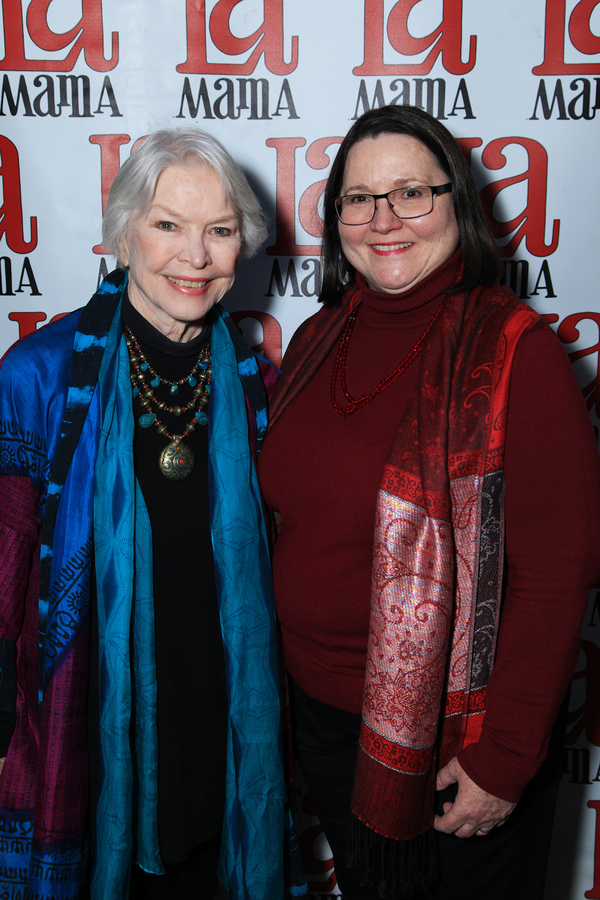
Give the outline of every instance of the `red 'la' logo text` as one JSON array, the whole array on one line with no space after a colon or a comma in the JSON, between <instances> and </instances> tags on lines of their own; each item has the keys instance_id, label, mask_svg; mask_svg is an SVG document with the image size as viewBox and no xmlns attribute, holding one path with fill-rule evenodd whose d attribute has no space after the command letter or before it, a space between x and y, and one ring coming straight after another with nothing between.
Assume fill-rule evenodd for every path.
<instances>
[{"instance_id":1,"label":"red 'la' logo text","mask_svg":"<svg viewBox=\"0 0 600 900\"><path fill-rule=\"evenodd\" d=\"M353 69L354 75L422 75L430 72L437 58L441 53L443 69L452 74L463 75L474 68L476 57L476 36L470 36L468 61L463 62L461 58L462 26L462 0L444 0L442 23L429 34L423 37L413 37L408 28L408 19L412 9L421 0L398 0L389 13L386 24L384 10L384 0L365 0L365 19L364 32L365 40L364 64ZM384 64L384 31L386 31L391 47L403 56L414 56L432 48L421 64Z\"/></svg>"},{"instance_id":2,"label":"red 'la' logo text","mask_svg":"<svg viewBox=\"0 0 600 900\"><path fill-rule=\"evenodd\" d=\"M600 74L600 62L590 63L565 63L565 46L567 29L572 47L581 54L589 55L600 54L600 37L591 32L590 23L592 13L599 4L599 0L579 0L568 18L566 12L566 0L546 0L544 59L542 64L532 69L534 75Z\"/></svg>"},{"instance_id":3,"label":"red 'la' logo text","mask_svg":"<svg viewBox=\"0 0 600 900\"><path fill-rule=\"evenodd\" d=\"M296 244L295 230L296 212L296 170L295 151L307 143L301 136L296 138L271 138L266 141L267 146L274 148L277 154L276 201L277 216L276 243L265 250L269 255L286 256L302 255L309 256L318 256L320 252L320 244L300 245ZM318 213L319 200L325 188L327 178L310 185L302 194L298 206L298 218L304 230L315 238L320 239L322 234L322 221ZM331 158L326 152L329 146L342 143L343 137L326 137L314 141L309 147L306 154L306 162L311 169L324 169L330 164Z\"/></svg>"},{"instance_id":4,"label":"red 'la' logo text","mask_svg":"<svg viewBox=\"0 0 600 900\"><path fill-rule=\"evenodd\" d=\"M525 171L517 175L499 180L489 184L482 190L480 196L494 226L495 236L500 240L512 234L510 241L504 245L503 254L508 257L514 255L523 238L529 254L543 258L554 253L558 245L560 225L560 220L553 220L551 244L545 244L548 157L545 148L537 141L523 137L507 137L493 140L485 148L480 159L486 168L494 170L503 168L507 162L504 150L511 145L518 145L527 151L528 165ZM524 181L527 186L527 199L525 207L513 218L508 221L498 220L494 214L494 202L503 189ZM481 146L482 142L479 138L457 140L468 159L473 148Z\"/></svg>"},{"instance_id":5,"label":"red 'la' logo text","mask_svg":"<svg viewBox=\"0 0 600 900\"><path fill-rule=\"evenodd\" d=\"M32 251L37 245L37 220L34 216L30 218L30 225L31 239L26 242L23 231L23 220L20 177L19 158L17 148L7 137L0 135L0 176L2 180L3 203L0 209L0 239L5 235L8 248L15 253L24 254Z\"/></svg>"},{"instance_id":6,"label":"red 'la' logo text","mask_svg":"<svg viewBox=\"0 0 600 900\"><path fill-rule=\"evenodd\" d=\"M246 75L253 72L260 57L264 53L265 67L275 75L286 75L296 69L298 61L298 36L292 36L292 62L286 63L284 59L283 10L283 0L264 0L264 12L263 21L253 33L244 37L238 37L233 34L230 25L230 19L234 8L242 0L218 0L207 19L206 0L186 0L187 58L185 63L177 66L177 72L189 74L228 74ZM246 61L228 64L208 61L207 32L216 50L233 57L252 52Z\"/></svg>"},{"instance_id":7,"label":"red 'la' logo text","mask_svg":"<svg viewBox=\"0 0 600 900\"><path fill-rule=\"evenodd\" d=\"M112 56L108 59L104 58L103 43L102 0L82 0L82 16L68 32L56 33L50 30L47 20L47 13L51 0L31 0L27 10L26 19L27 31L32 42L43 51L52 52L63 51L72 44L66 58L59 60L37 59L33 60L25 58L22 0L2 0L5 57L0 62L0 68L13 71L50 71L63 72L72 70L82 50L86 63L93 70L103 72L114 68L118 61L118 33L112 32Z\"/></svg>"},{"instance_id":8,"label":"red 'la' logo text","mask_svg":"<svg viewBox=\"0 0 600 900\"><path fill-rule=\"evenodd\" d=\"M105 212L107 200L111 185L120 167L120 147L130 142L131 138L128 134L98 134L89 136L90 143L100 146L101 169L102 216ZM97 254L106 254L110 252L101 244L93 247L93 252ZM146 137L142 136L134 143L131 152L135 151Z\"/></svg>"}]
</instances>

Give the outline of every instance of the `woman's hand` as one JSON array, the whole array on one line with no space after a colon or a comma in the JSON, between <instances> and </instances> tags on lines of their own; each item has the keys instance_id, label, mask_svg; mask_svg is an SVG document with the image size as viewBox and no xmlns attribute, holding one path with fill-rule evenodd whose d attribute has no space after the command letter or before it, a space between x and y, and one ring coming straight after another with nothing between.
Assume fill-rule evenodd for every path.
<instances>
[{"instance_id":1,"label":"woman's hand","mask_svg":"<svg viewBox=\"0 0 600 900\"><path fill-rule=\"evenodd\" d=\"M517 804L500 799L478 787L462 768L455 756L445 767L438 772L436 783L436 790L442 790L454 783L458 783L458 791L454 802L447 802L443 804L444 815L435 817L434 828L441 832L452 833L461 838L468 838L475 834L482 836L488 834L493 828L504 824Z\"/></svg>"}]
</instances>

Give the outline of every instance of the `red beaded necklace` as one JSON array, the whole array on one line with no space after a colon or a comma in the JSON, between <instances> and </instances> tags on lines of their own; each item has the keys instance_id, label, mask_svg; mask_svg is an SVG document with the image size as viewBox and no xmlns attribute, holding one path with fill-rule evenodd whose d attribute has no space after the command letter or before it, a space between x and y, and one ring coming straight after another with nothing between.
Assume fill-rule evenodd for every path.
<instances>
[{"instance_id":1,"label":"red beaded necklace","mask_svg":"<svg viewBox=\"0 0 600 900\"><path fill-rule=\"evenodd\" d=\"M369 393L357 399L352 398L347 386L346 371L349 345L360 306L359 302L350 315L341 338L333 369L331 385L331 401L336 412L345 417L351 415L355 410L367 405L375 396L388 388L416 358L423 348L426 337L441 311L442 305L441 303L424 332L410 351L394 370L382 379L378 385ZM337 403L336 394L338 371L341 375L340 379L342 391L348 403L344 406Z\"/></svg>"}]
</instances>

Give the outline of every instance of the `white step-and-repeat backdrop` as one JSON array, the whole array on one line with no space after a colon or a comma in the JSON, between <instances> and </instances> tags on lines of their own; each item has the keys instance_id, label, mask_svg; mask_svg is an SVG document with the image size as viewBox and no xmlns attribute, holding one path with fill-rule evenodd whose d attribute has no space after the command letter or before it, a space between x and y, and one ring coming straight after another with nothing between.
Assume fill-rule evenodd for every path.
<instances>
[{"instance_id":1,"label":"white step-and-repeat backdrop","mask_svg":"<svg viewBox=\"0 0 600 900\"><path fill-rule=\"evenodd\" d=\"M598 352L600 341L600 143L600 3L595 0L134 0L1 0L0 184L0 350L55 316L84 304L113 263L101 246L100 220L111 180L140 137L161 126L197 124L222 140L242 165L271 220L270 237L260 256L241 265L235 286L225 301L249 341L277 363L295 328L315 310L319 275L320 195L340 139L361 112L388 103L418 105L440 119L460 140L507 252L506 281L553 325L572 358L594 425L598 426ZM600 590L591 597L573 689L559 810L546 900L600 900ZM310 817L301 828L311 888L316 895L336 890L328 852Z\"/></svg>"}]
</instances>

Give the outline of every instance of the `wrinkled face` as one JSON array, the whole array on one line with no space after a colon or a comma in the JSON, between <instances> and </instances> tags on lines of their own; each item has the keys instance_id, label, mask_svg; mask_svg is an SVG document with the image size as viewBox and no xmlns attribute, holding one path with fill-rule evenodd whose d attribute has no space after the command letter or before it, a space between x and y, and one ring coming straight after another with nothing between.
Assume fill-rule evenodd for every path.
<instances>
[{"instance_id":1,"label":"wrinkled face","mask_svg":"<svg viewBox=\"0 0 600 900\"><path fill-rule=\"evenodd\" d=\"M199 334L206 314L232 286L242 243L240 227L237 216L225 197L219 177L213 169L199 162L183 166L168 166L159 176L151 206L146 214L130 223L125 239L119 249L121 261L129 268L129 299L133 306L155 327L172 340L187 342Z\"/></svg>"},{"instance_id":2,"label":"wrinkled face","mask_svg":"<svg viewBox=\"0 0 600 900\"><path fill-rule=\"evenodd\" d=\"M429 215L403 220L396 217L385 199L378 200L374 220L366 225L338 225L344 255L353 267L363 275L371 289L387 293L397 293L409 290L438 267L453 254L459 243L459 231L453 208L451 193L435 196L433 210ZM440 167L434 155L417 139L407 135L385 134L372 138L366 138L353 146L347 155L341 195L359 193L379 194L411 185L443 185L451 179Z\"/></svg>"}]
</instances>

